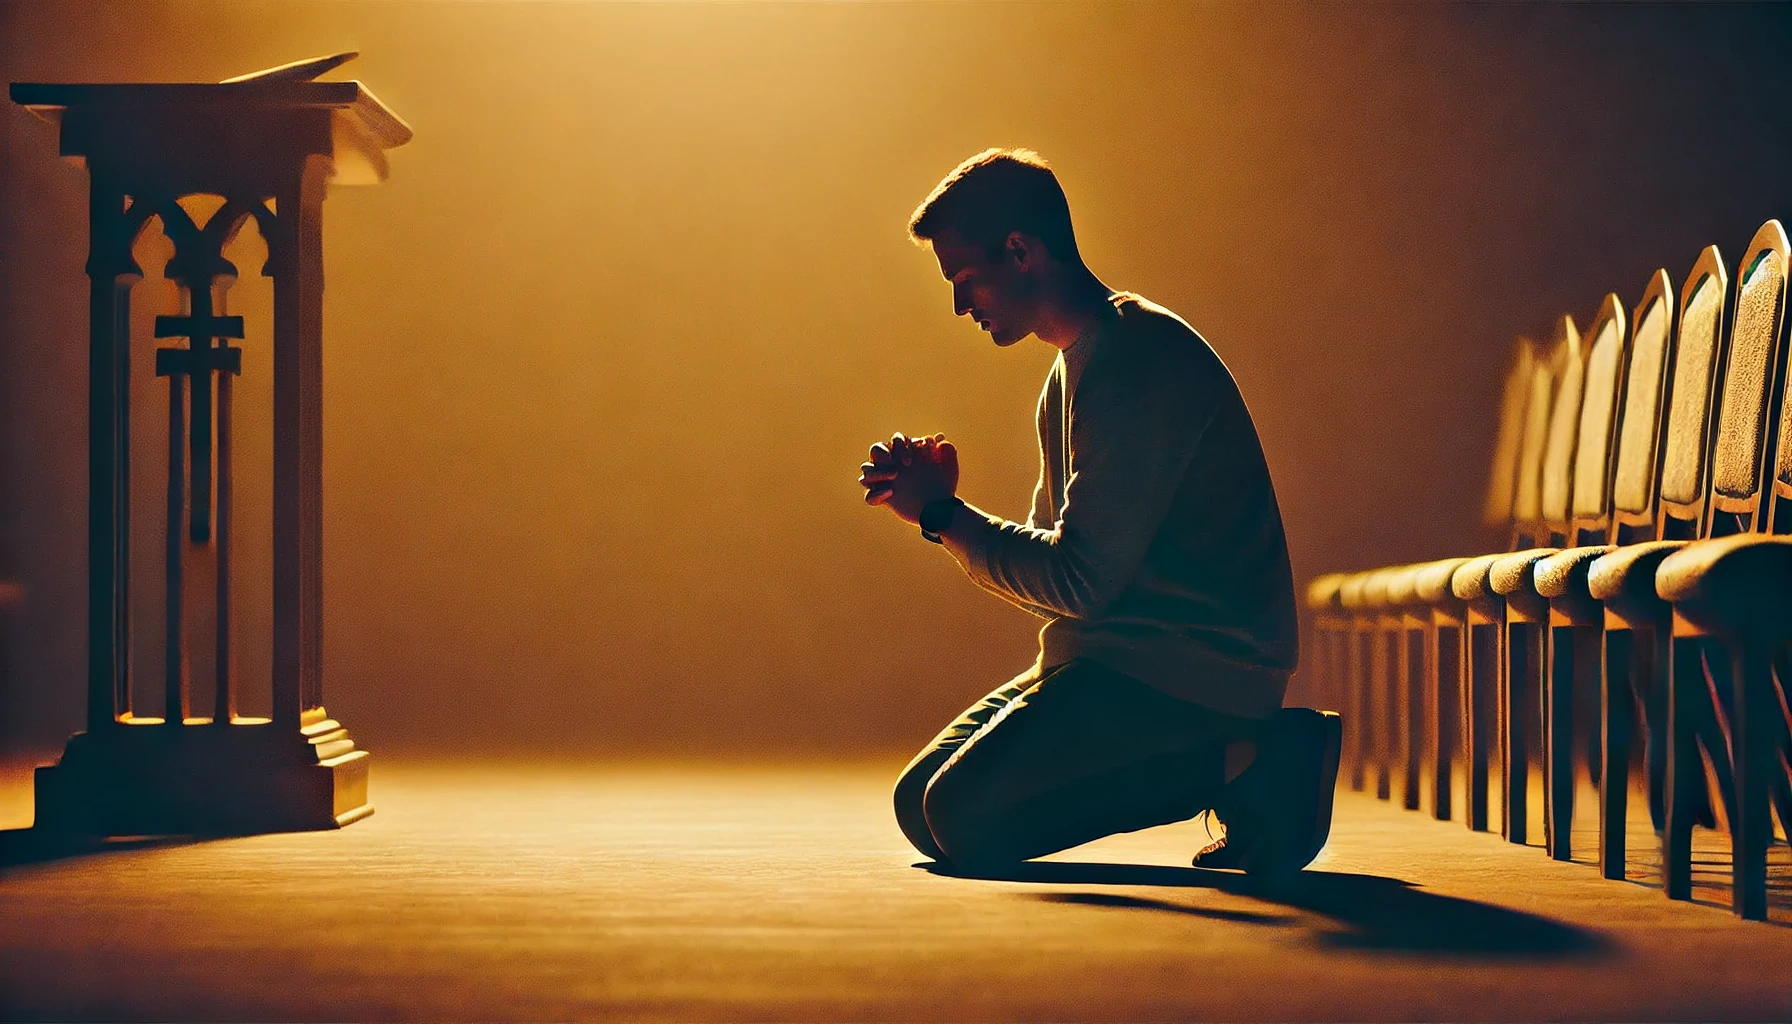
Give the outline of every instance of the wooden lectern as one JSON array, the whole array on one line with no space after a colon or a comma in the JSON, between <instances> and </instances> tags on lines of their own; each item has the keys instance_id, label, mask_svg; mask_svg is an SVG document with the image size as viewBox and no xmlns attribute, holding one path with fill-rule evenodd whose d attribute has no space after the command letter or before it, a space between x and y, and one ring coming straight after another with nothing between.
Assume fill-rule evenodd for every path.
<instances>
[{"instance_id":1,"label":"wooden lectern","mask_svg":"<svg viewBox=\"0 0 1792 1024\"><path fill-rule=\"evenodd\" d=\"M90 172L89 640L87 729L70 738L60 763L36 771L37 827L96 835L259 832L338 827L368 815L368 757L324 711L321 672L322 209L326 184L376 184L386 176L385 150L409 141L411 130L358 81L318 82L314 76L354 56L344 54L214 84L12 84L10 98L60 128L60 153ZM251 216L269 247L263 274L273 279L273 554L272 719L237 717L230 627L231 381L241 368L242 317L220 316L214 302L237 276L222 250ZM141 271L132 258L133 242L150 218L159 218L176 251L165 273L182 290L184 315L157 317L155 335L189 342L157 351L156 374L169 380L166 706L161 717L138 717L131 706L129 585L129 299ZM211 717L190 717L186 563L192 548L214 544L217 565L216 700ZM195 193L223 197L224 203L204 224L196 223L176 200Z\"/></svg>"}]
</instances>

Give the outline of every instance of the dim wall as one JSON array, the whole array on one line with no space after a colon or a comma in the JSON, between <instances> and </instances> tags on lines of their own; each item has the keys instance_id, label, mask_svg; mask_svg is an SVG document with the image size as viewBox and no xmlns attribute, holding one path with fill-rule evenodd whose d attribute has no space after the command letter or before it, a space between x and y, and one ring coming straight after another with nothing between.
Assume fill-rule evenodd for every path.
<instances>
[{"instance_id":1,"label":"dim wall","mask_svg":"<svg viewBox=\"0 0 1792 1024\"><path fill-rule=\"evenodd\" d=\"M1678 280L1702 245L1718 241L1733 260L1760 221L1788 210L1787 19L1783 8L1443 8L1204 4L318 3L0 3L0 79L17 80L211 80L317 53L362 50L345 72L366 82L416 129L382 187L334 190L326 206L326 695L329 708L372 749L885 753L918 745L958 710L1031 661L1036 622L975 590L948 557L882 511L862 507L854 477L866 445L894 430L948 432L962 448L968 499L1021 517L1037 467L1030 410L1052 352L1036 341L1000 352L952 310L931 258L904 239L907 213L953 163L987 145L1031 145L1055 162L1070 196L1085 254L1100 276L1179 310L1227 359L1256 415L1282 502L1297 575L1463 552L1502 540L1478 522L1498 376L1511 338L1566 310L1586 318L1609 289L1630 303L1657 265ZM11 750L52 749L79 724L84 673L85 174L56 160L54 130L11 105L0 111L0 570L27 595L7 626L0 739ZM157 694L162 396L147 325L174 300L158 274L167 249L152 233L139 246L135 580L140 694ZM247 531L268 520L268 288L252 231L231 252L242 272L230 308L247 316L239 507ZM266 678L267 553L249 538L238 571L244 677Z\"/></svg>"}]
</instances>

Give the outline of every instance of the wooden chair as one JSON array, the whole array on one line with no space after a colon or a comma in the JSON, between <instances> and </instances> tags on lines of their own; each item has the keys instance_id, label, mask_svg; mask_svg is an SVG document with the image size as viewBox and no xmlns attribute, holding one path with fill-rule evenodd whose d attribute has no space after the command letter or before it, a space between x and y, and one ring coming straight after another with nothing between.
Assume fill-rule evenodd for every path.
<instances>
[{"instance_id":1,"label":"wooden chair","mask_svg":"<svg viewBox=\"0 0 1792 1024\"><path fill-rule=\"evenodd\" d=\"M1390 599L1407 595L1406 626L1420 644L1420 692L1412 695L1407 716L1407 808L1418 809L1421 756L1429 754L1432 813L1438 821L1452 818L1454 760L1459 746L1467 756L1471 789L1477 778L1484 794L1486 783L1485 737L1477 744L1475 731L1486 726L1485 710L1475 708L1464 685L1467 651L1465 624L1466 605L1450 589L1451 576L1468 559L1459 556L1421 564L1402 573L1402 577L1389 584ZM1496 440L1483 516L1488 525L1512 528L1527 407L1532 399L1532 377L1538 361L1535 342L1521 336L1503 389ZM1548 402L1549 390L1544 388L1539 401ZM1484 801L1482 822L1470 826L1485 829ZM1475 751L1484 753L1476 762Z\"/></svg>"},{"instance_id":2,"label":"wooden chair","mask_svg":"<svg viewBox=\"0 0 1792 1024\"><path fill-rule=\"evenodd\" d=\"M1664 560L1656 578L1661 597L1673 603L1676 645L1699 637L1727 652L1731 698L1727 711L1728 756L1733 779L1735 808L1731 820L1733 910L1744 919L1766 919L1766 856L1772 837L1770 813L1776 809L1782 828L1792 835L1792 724L1787 715L1787 686L1792 674L1785 652L1792 639L1792 535L1738 534L1688 546ZM1695 686L1705 681L1676 676L1673 686ZM1775 483L1792 491L1792 472L1780 476ZM1792 445L1782 416L1782 453Z\"/></svg>"},{"instance_id":3,"label":"wooden chair","mask_svg":"<svg viewBox=\"0 0 1792 1024\"><path fill-rule=\"evenodd\" d=\"M1375 761L1378 794L1390 796L1391 741L1384 738L1399 734L1405 770L1403 801L1409 810L1420 807L1421 761L1430 754L1433 815L1444 821L1451 817L1451 778L1459 702L1455 685L1459 677L1462 605L1449 591L1449 573L1463 558L1319 577L1309 586L1308 603L1318 622L1330 622L1333 635L1320 642L1337 664L1340 681L1355 665L1363 685L1344 700L1356 723L1347 723L1346 749L1351 755L1353 787L1362 789L1368 762ZM1520 460L1520 444L1537 361L1534 342L1520 337L1503 392L1485 515L1490 526L1510 526ZM1344 650L1352 634L1363 647L1355 656ZM1415 660L1424 692L1412 690ZM1543 401L1548 401L1548 376L1544 377Z\"/></svg>"},{"instance_id":4,"label":"wooden chair","mask_svg":"<svg viewBox=\"0 0 1792 1024\"><path fill-rule=\"evenodd\" d=\"M1589 591L1588 575L1593 561L1628 544L1661 539L1658 472L1673 437L1695 438L1675 457L1696 462L1701 458L1720 316L1705 316L1705 330L1693 339L1681 391L1693 398L1671 436L1667 404L1676 350L1673 292L1665 271L1655 273L1635 309L1632 351L1618 414L1619 427L1605 473L1585 472L1585 460L1596 457L1584 431L1575 482L1575 532L1602 537L1604 543L1573 547L1539 561L1534 570L1534 587L1550 604L1551 669L1546 686L1548 830L1552 857L1569 859L1574 791L1572 739L1576 733L1573 694L1598 698L1598 748L1589 753L1589 774L1597 781L1616 778L1616 785L1601 785L1601 864L1610 877L1623 877L1623 833L1636 702L1633 697L1649 688L1631 677L1632 668L1648 672L1649 659L1631 659L1631 628L1624 621L1607 634L1608 609ZM1694 270L1689 295L1713 274L1722 279L1721 257L1709 248ZM1722 286L1710 289L1721 313Z\"/></svg>"},{"instance_id":5,"label":"wooden chair","mask_svg":"<svg viewBox=\"0 0 1792 1024\"><path fill-rule=\"evenodd\" d=\"M1310 581L1305 594L1306 604L1312 616L1312 632L1315 650L1312 669L1309 674L1311 696L1317 705L1350 709L1346 684L1345 644L1348 622L1339 600L1340 590L1348 574L1339 572L1325 574Z\"/></svg>"},{"instance_id":6,"label":"wooden chair","mask_svg":"<svg viewBox=\"0 0 1792 1024\"><path fill-rule=\"evenodd\" d=\"M1787 712L1774 678L1774 659L1792 630L1792 605L1785 599L1792 582L1792 541L1780 540L1792 530L1792 417L1784 414L1789 339L1785 307L1792 249L1779 222L1770 220L1756 235L1739 266L1730 359L1745 377L1733 392L1727 386L1712 463L1707 538L1664 557L1654 577L1658 596L1673 607L1667 725L1668 749L1664 870L1669 898L1690 897L1692 803L1707 781L1698 760L1701 745L1722 778L1727 768L1734 787L1729 800L1733 872L1733 910L1744 919L1766 918L1766 853L1771 840L1770 800L1778 795L1782 822L1792 820ZM1700 729L1710 715L1717 728Z\"/></svg>"},{"instance_id":7,"label":"wooden chair","mask_svg":"<svg viewBox=\"0 0 1792 1024\"><path fill-rule=\"evenodd\" d=\"M1484 684L1488 653L1474 651L1475 641L1492 645L1491 658L1496 682L1503 797L1502 835L1515 845L1527 842L1529 751L1527 723L1534 713L1530 699L1542 686L1532 682L1542 661L1543 630L1547 620L1547 603L1521 582L1537 559L1555 552L1568 538L1574 457L1586 374L1585 350L1571 317L1563 317L1554 356L1556 388L1548 409L1547 434L1542 438L1541 467L1531 493L1525 494L1525 479L1519 482L1527 528L1514 536L1514 551L1469 559L1452 572L1451 589L1466 604L1471 642L1467 691L1473 696Z\"/></svg>"},{"instance_id":8,"label":"wooden chair","mask_svg":"<svg viewBox=\"0 0 1792 1024\"><path fill-rule=\"evenodd\" d=\"M1346 657L1353 725L1346 724L1345 750L1351 755L1350 784L1355 791L1366 788L1369 770L1373 768L1377 797L1387 800L1391 792L1392 752L1395 730L1391 720L1395 698L1394 663L1390 650L1400 620L1390 612L1387 603L1388 576L1404 567L1395 566L1364 571L1347 577L1339 586L1338 603L1346 618Z\"/></svg>"},{"instance_id":9,"label":"wooden chair","mask_svg":"<svg viewBox=\"0 0 1792 1024\"><path fill-rule=\"evenodd\" d=\"M1370 571L1363 587L1361 612L1365 620L1366 638L1369 645L1367 700L1365 721L1370 739L1370 753L1375 771L1376 797L1389 800L1392 783L1392 758L1396 732L1397 698L1394 646L1399 633L1400 617L1389 607L1387 587L1391 576L1404 567L1396 566Z\"/></svg>"},{"instance_id":10,"label":"wooden chair","mask_svg":"<svg viewBox=\"0 0 1792 1024\"><path fill-rule=\"evenodd\" d=\"M1414 590L1429 602L1437 621L1456 628L1456 675L1453 681L1461 716L1460 724L1466 779L1465 823L1471 830L1486 831L1489 826L1489 765L1498 736L1501 713L1496 683L1500 672L1499 628L1502 612L1497 598L1484 590L1465 598L1455 590L1455 575L1472 562L1496 560L1496 555L1446 560L1422 570ZM1518 418L1512 486L1509 551L1530 548L1541 525L1541 473L1558 376L1563 362L1560 350L1568 337L1576 337L1571 321L1565 320L1557 351L1546 357L1527 341L1525 396L1522 415Z\"/></svg>"},{"instance_id":11,"label":"wooden chair","mask_svg":"<svg viewBox=\"0 0 1792 1024\"><path fill-rule=\"evenodd\" d=\"M1707 528L1711 455L1721 402L1728 391L1750 388L1749 377L1760 369L1746 360L1730 366L1729 283L1721 254L1710 246L1699 257L1683 284L1655 498L1653 539L1621 546L1586 565L1587 595L1602 605L1605 654L1601 677L1602 728L1600 843L1601 871L1608 878L1624 878L1631 728L1640 704L1650 816L1658 831L1665 827L1665 798L1668 673L1670 658L1670 607L1657 596L1653 579L1661 561ZM1634 511L1645 488L1620 478L1614 500Z\"/></svg>"},{"instance_id":12,"label":"wooden chair","mask_svg":"<svg viewBox=\"0 0 1792 1024\"><path fill-rule=\"evenodd\" d=\"M1361 712L1381 733L1401 733L1401 749L1405 755L1405 806L1419 808L1423 751L1432 754L1432 813L1442 820L1450 819L1453 731L1463 737L1469 776L1468 824L1471 829L1486 829L1487 700L1463 682L1467 653L1466 604L1449 589L1452 574L1467 558L1449 558L1365 573L1361 600L1379 628L1363 672L1371 683L1366 697L1384 691L1390 698L1370 702ZM1534 529L1528 510L1536 503L1536 488L1550 401L1554 392L1554 367L1537 356L1535 344L1521 338L1503 398L1487 511L1489 518L1510 526L1517 544ZM1378 766L1391 758L1378 743ZM1389 794L1378 768L1378 794ZM1419 665L1420 690L1414 689L1414 664Z\"/></svg>"},{"instance_id":13,"label":"wooden chair","mask_svg":"<svg viewBox=\"0 0 1792 1024\"><path fill-rule=\"evenodd\" d=\"M1610 500L1612 476L1619 455L1620 427L1628 395L1630 349L1625 314L1616 294L1607 295L1589 328L1590 347L1575 445L1564 536L1567 550L1550 553L1543 549L1515 554L1494 564L1489 576L1495 591L1505 598L1510 618L1531 624L1541 610L1540 658L1522 685L1535 685L1541 699L1546 849L1554 859L1569 860L1575 777L1574 754L1576 681L1590 694L1596 680L1600 655L1598 636L1602 613L1594 601L1577 602L1574 594L1556 591L1557 575L1543 572L1578 553L1587 561L1609 551L1613 520ZM1638 406L1637 417L1655 425L1655 409ZM1652 365L1644 368L1658 381L1658 368ZM1666 289L1665 273L1654 286Z\"/></svg>"},{"instance_id":14,"label":"wooden chair","mask_svg":"<svg viewBox=\"0 0 1792 1024\"><path fill-rule=\"evenodd\" d=\"M1367 741L1370 700L1368 693L1368 672L1365 662L1369 648L1366 638L1368 621L1365 615L1362 594L1369 572L1350 574L1340 583L1336 600L1343 623L1343 640L1345 671L1343 679L1346 695L1343 706L1350 709L1343 722L1344 734L1343 741L1345 760L1349 768L1349 785L1354 792L1365 789L1369 749Z\"/></svg>"},{"instance_id":15,"label":"wooden chair","mask_svg":"<svg viewBox=\"0 0 1792 1024\"><path fill-rule=\"evenodd\" d=\"M1490 586L1506 602L1509 651L1523 641L1527 654L1522 670L1508 674L1507 685L1515 708L1538 698L1543 749L1545 848L1554 859L1569 860L1574 784L1574 681L1585 680L1589 693L1598 668L1597 611L1590 600L1578 608L1566 594L1558 601L1538 589L1537 566L1564 554L1546 547L1513 554L1494 563L1489 572ZM1544 482L1545 513L1551 520L1551 541L1560 540L1570 551L1610 540L1611 521L1609 495L1629 366L1629 340L1623 307L1615 294L1607 295L1589 327L1587 362L1571 457L1561 458ZM1516 786L1528 788L1528 757L1513 762ZM1521 742L1528 724L1515 715L1507 721L1514 743ZM1559 434L1551 437L1561 451Z\"/></svg>"},{"instance_id":16,"label":"wooden chair","mask_svg":"<svg viewBox=\"0 0 1792 1024\"><path fill-rule=\"evenodd\" d=\"M1384 613L1390 636L1389 656L1393 659L1388 727L1398 741L1401 768L1403 808L1417 811L1421 804L1421 763L1425 740L1424 714L1427 703L1426 695L1415 691L1415 679L1423 673L1422 666L1416 674L1415 665L1422 665L1424 658L1422 645L1428 623L1416 606L1416 567L1402 566L1388 571L1385 577Z\"/></svg>"},{"instance_id":17,"label":"wooden chair","mask_svg":"<svg viewBox=\"0 0 1792 1024\"><path fill-rule=\"evenodd\" d=\"M1426 750L1431 754L1432 806L1434 819L1448 821L1453 815L1453 772L1458 749L1463 753L1470 789L1478 783L1485 794L1487 744L1483 735L1487 718L1485 709L1474 707L1463 684L1467 651L1464 604L1450 589L1450 577L1465 558L1451 558L1424 565L1412 575L1415 601L1426 624L1422 671L1423 699L1430 714L1424 720ZM1484 800L1480 822L1468 821L1471 827L1485 830Z\"/></svg>"}]
</instances>

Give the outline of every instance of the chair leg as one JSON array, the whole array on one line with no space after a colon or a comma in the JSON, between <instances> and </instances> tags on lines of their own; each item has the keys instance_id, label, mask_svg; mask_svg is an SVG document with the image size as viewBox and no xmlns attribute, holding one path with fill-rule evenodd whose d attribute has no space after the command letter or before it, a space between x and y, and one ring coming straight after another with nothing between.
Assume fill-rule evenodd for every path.
<instances>
[{"instance_id":1,"label":"chair leg","mask_svg":"<svg viewBox=\"0 0 1792 1024\"><path fill-rule=\"evenodd\" d=\"M1744 920L1765 920L1767 909L1766 878L1767 851L1772 838L1769 799L1770 781L1778 756L1769 740L1772 736L1768 714L1773 711L1771 652L1758 643L1743 641L1733 649L1734 707L1731 724L1736 813L1732 821L1733 911Z\"/></svg>"},{"instance_id":2,"label":"chair leg","mask_svg":"<svg viewBox=\"0 0 1792 1024\"><path fill-rule=\"evenodd\" d=\"M1464 630L1458 627L1434 624L1427 633L1425 677L1427 702L1430 710L1428 748L1431 755L1433 816L1436 820L1447 821L1452 817L1453 773L1455 749L1452 721L1459 719L1455 703L1462 691L1457 683L1462 661L1462 638Z\"/></svg>"},{"instance_id":3,"label":"chair leg","mask_svg":"<svg viewBox=\"0 0 1792 1024\"><path fill-rule=\"evenodd\" d=\"M1370 719L1366 691L1364 665L1365 650L1362 631L1353 623L1345 630L1347 706L1351 713L1344 721L1349 749L1350 787L1353 791L1362 791L1365 786L1366 747L1365 735Z\"/></svg>"},{"instance_id":4,"label":"chair leg","mask_svg":"<svg viewBox=\"0 0 1792 1024\"><path fill-rule=\"evenodd\" d=\"M1329 622L1319 632L1319 663L1322 675L1319 681L1319 694L1317 702L1321 708L1350 708L1344 701L1344 673L1339 672L1339 630Z\"/></svg>"},{"instance_id":5,"label":"chair leg","mask_svg":"<svg viewBox=\"0 0 1792 1024\"><path fill-rule=\"evenodd\" d=\"M1464 820L1469 829L1485 832L1489 830L1489 772L1492 725L1497 716L1489 714L1489 693L1495 690L1499 667L1496 625L1464 625L1467 656L1463 661L1461 679L1467 806Z\"/></svg>"},{"instance_id":6,"label":"chair leg","mask_svg":"<svg viewBox=\"0 0 1792 1024\"><path fill-rule=\"evenodd\" d=\"M1631 649L1633 634L1629 629L1603 632L1601 670L1598 677L1601 702L1600 862L1602 877L1621 880L1625 877L1629 774L1635 714L1635 703L1631 687Z\"/></svg>"},{"instance_id":7,"label":"chair leg","mask_svg":"<svg viewBox=\"0 0 1792 1024\"><path fill-rule=\"evenodd\" d=\"M1397 694L1396 705L1402 710L1403 758L1403 807L1408 810L1420 810L1422 752L1424 748L1424 727L1426 702L1412 675L1416 651L1421 664L1419 676L1424 677L1423 656L1425 640L1423 632L1402 625L1396 633L1398 663Z\"/></svg>"},{"instance_id":8,"label":"chair leg","mask_svg":"<svg viewBox=\"0 0 1792 1024\"><path fill-rule=\"evenodd\" d=\"M1394 737L1399 714L1394 705L1394 678L1391 646L1395 636L1377 623L1368 635L1374 645L1369 651L1369 678L1374 699L1374 799L1385 800L1394 794Z\"/></svg>"},{"instance_id":9,"label":"chair leg","mask_svg":"<svg viewBox=\"0 0 1792 1024\"><path fill-rule=\"evenodd\" d=\"M1781 774L1774 783L1772 801L1783 831L1792 837L1792 777L1792 767L1782 758L1779 767Z\"/></svg>"},{"instance_id":10,"label":"chair leg","mask_svg":"<svg viewBox=\"0 0 1792 1024\"><path fill-rule=\"evenodd\" d=\"M1631 680L1633 693L1638 703L1642 722L1645 786L1652 828L1658 835L1666 832L1666 808L1667 752L1671 744L1667 715L1673 653L1671 631L1664 623L1661 627L1644 630L1633 650L1638 656L1633 659Z\"/></svg>"},{"instance_id":11,"label":"chair leg","mask_svg":"<svg viewBox=\"0 0 1792 1024\"><path fill-rule=\"evenodd\" d=\"M1504 814L1503 835L1511 844L1524 845L1528 841L1529 718L1533 711L1532 695L1541 689L1533 666L1542 662L1540 647L1543 634L1534 624L1510 622L1506 627L1506 656L1503 761Z\"/></svg>"},{"instance_id":12,"label":"chair leg","mask_svg":"<svg viewBox=\"0 0 1792 1024\"><path fill-rule=\"evenodd\" d=\"M1551 859L1568 860L1571 856L1571 828L1573 804L1573 710L1572 705L1576 631L1572 626L1551 626L1547 628L1548 672L1542 676L1544 756L1543 760L1545 848Z\"/></svg>"},{"instance_id":13,"label":"chair leg","mask_svg":"<svg viewBox=\"0 0 1792 1024\"><path fill-rule=\"evenodd\" d=\"M1584 767L1589 784L1597 791L1600 786L1603 768L1602 739L1600 730L1601 706L1600 680L1603 662L1603 628L1583 626L1576 645L1574 686L1575 766L1577 773Z\"/></svg>"},{"instance_id":14,"label":"chair leg","mask_svg":"<svg viewBox=\"0 0 1792 1024\"><path fill-rule=\"evenodd\" d=\"M1701 652L1696 640L1668 637L1670 656L1667 701L1667 719L1665 817L1662 857L1665 892L1669 899L1686 900L1691 899L1691 843L1696 790L1702 790L1703 780L1694 728L1692 701L1694 685L1704 686ZM1696 799L1702 804L1702 793Z\"/></svg>"},{"instance_id":15,"label":"chair leg","mask_svg":"<svg viewBox=\"0 0 1792 1024\"><path fill-rule=\"evenodd\" d=\"M1733 826L1738 813L1735 785L1732 737L1736 683L1731 677L1735 665L1728 657L1716 656L1722 651L1708 637L1688 640L1700 653L1704 685L1694 685L1690 694L1689 713L1692 717L1694 738L1705 754L1706 778L1715 785L1727 822ZM1699 791L1704 801L1696 808L1695 823L1714 829L1719 828L1719 820L1709 798L1709 787L1701 787Z\"/></svg>"},{"instance_id":16,"label":"chair leg","mask_svg":"<svg viewBox=\"0 0 1792 1024\"><path fill-rule=\"evenodd\" d=\"M1770 694L1770 706L1768 717L1774 733L1773 744L1779 752L1773 789L1773 802L1783 830L1792 841L1792 706L1787 705L1788 688L1792 686L1792 645L1783 645L1773 670L1775 685Z\"/></svg>"}]
</instances>

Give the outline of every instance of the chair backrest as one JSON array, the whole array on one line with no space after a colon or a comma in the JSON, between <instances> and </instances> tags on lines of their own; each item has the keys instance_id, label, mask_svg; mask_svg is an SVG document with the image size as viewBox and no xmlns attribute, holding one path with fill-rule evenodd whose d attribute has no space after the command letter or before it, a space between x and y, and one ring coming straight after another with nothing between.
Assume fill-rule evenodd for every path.
<instances>
[{"instance_id":1,"label":"chair backrest","mask_svg":"<svg viewBox=\"0 0 1792 1024\"><path fill-rule=\"evenodd\" d=\"M1541 517L1538 543L1558 545L1565 542L1569 519L1575 452L1585 380L1586 360L1580 334L1569 315L1561 320L1561 342L1557 351L1559 366L1554 401L1551 408L1540 479Z\"/></svg>"},{"instance_id":2,"label":"chair backrest","mask_svg":"<svg viewBox=\"0 0 1792 1024\"><path fill-rule=\"evenodd\" d=\"M1682 286L1676 348L1661 455L1659 512L1655 532L1656 538L1680 540L1696 538L1705 528L1712 432L1723 392L1715 385L1725 377L1731 336L1728 273L1718 248L1710 245L1699 256Z\"/></svg>"},{"instance_id":3,"label":"chair backrest","mask_svg":"<svg viewBox=\"0 0 1792 1024\"><path fill-rule=\"evenodd\" d=\"M1633 313L1629 364L1621 413L1617 452L1612 474L1611 513L1607 543L1621 544L1649 538L1656 524L1658 480L1662 432L1665 428L1669 378L1675 362L1676 338L1674 330L1675 296L1665 268L1653 273Z\"/></svg>"},{"instance_id":4,"label":"chair backrest","mask_svg":"<svg viewBox=\"0 0 1792 1024\"><path fill-rule=\"evenodd\" d=\"M1618 420L1622 413L1629 359L1629 338L1624 307L1616 294L1609 294L1603 299L1586 335L1590 338L1573 462L1568 538L1573 545L1603 542L1609 532L1612 473L1615 461Z\"/></svg>"},{"instance_id":5,"label":"chair backrest","mask_svg":"<svg viewBox=\"0 0 1792 1024\"><path fill-rule=\"evenodd\" d=\"M1778 445L1766 499L1768 507L1766 531L1782 535L1792 535L1792 316L1785 316L1781 331L1790 337L1782 339L1784 373L1778 376L1777 392L1773 400L1778 412Z\"/></svg>"},{"instance_id":6,"label":"chair backrest","mask_svg":"<svg viewBox=\"0 0 1792 1024\"><path fill-rule=\"evenodd\" d=\"M1490 527L1509 527L1513 521L1520 460L1520 447L1524 431L1526 408L1530 397L1533 368L1538 358L1535 344L1530 338L1520 337L1515 341L1513 361L1506 377L1499 409L1494 450L1484 511L1484 520Z\"/></svg>"},{"instance_id":7,"label":"chair backrest","mask_svg":"<svg viewBox=\"0 0 1792 1024\"><path fill-rule=\"evenodd\" d=\"M1778 409L1774 400L1785 355L1784 311L1791 247L1779 222L1770 220L1759 230L1742 258L1737 278L1735 308L1724 388L1713 455L1708 533L1714 536L1758 530L1765 526L1765 499L1769 492L1769 441L1777 427Z\"/></svg>"},{"instance_id":8,"label":"chair backrest","mask_svg":"<svg viewBox=\"0 0 1792 1024\"><path fill-rule=\"evenodd\" d=\"M1552 407L1555 399L1562 355L1558 344L1547 356L1534 352L1518 451L1517 476L1512 505L1513 551L1533 546L1542 516L1541 475Z\"/></svg>"}]
</instances>

